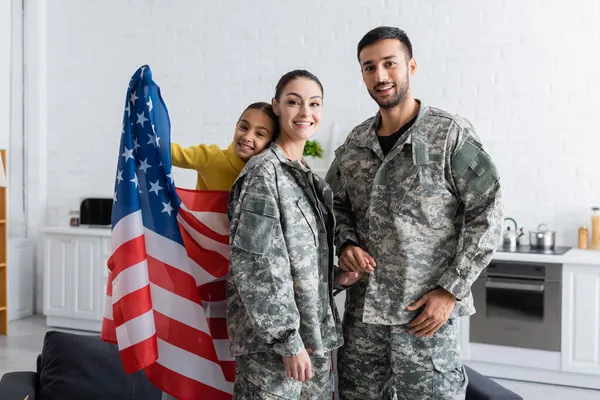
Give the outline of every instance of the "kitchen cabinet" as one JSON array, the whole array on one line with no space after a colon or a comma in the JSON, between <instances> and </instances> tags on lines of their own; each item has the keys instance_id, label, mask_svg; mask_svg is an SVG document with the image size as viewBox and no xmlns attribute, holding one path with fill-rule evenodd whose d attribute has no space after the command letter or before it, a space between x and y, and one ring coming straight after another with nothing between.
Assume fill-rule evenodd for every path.
<instances>
[{"instance_id":1,"label":"kitchen cabinet","mask_svg":"<svg viewBox=\"0 0 600 400\"><path fill-rule=\"evenodd\" d=\"M563 298L562 311L563 317L562 332L562 349L561 366L563 371L579 373L600 375L600 265L595 266L576 264L568 264L563 266Z\"/></svg>"},{"instance_id":2,"label":"kitchen cabinet","mask_svg":"<svg viewBox=\"0 0 600 400\"><path fill-rule=\"evenodd\" d=\"M560 326L556 328L560 333L560 347L553 351L545 351L529 348L493 345L474 342L470 336L471 318L463 318L460 322L460 338L464 362L485 375L499 378L600 389L600 251L572 249L561 255L503 253L498 251L494 257L494 261L510 261L518 263L547 264L560 265L562 269L560 283ZM555 335L557 331L553 330L549 335Z\"/></svg>"},{"instance_id":3,"label":"kitchen cabinet","mask_svg":"<svg viewBox=\"0 0 600 400\"><path fill-rule=\"evenodd\" d=\"M110 230L106 229L76 228L44 228L42 237L44 253L44 301L43 312L47 318L47 326L85 330L100 331L104 308L105 291L108 275L107 260L110 254Z\"/></svg>"}]
</instances>

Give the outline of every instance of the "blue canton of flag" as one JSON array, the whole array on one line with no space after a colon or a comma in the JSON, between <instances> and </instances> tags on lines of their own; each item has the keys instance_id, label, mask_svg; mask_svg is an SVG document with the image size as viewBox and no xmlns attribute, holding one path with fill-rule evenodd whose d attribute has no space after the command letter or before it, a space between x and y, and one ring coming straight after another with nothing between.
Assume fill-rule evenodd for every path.
<instances>
[{"instance_id":1,"label":"blue canton of flag","mask_svg":"<svg viewBox=\"0 0 600 400\"><path fill-rule=\"evenodd\" d=\"M180 201L175 189L171 168L170 139L170 121L167 109L161 96L160 89L152 79L152 74L149 66L145 65L138 69L131 79L128 90L123 121L119 160L113 198L112 221L113 229L121 218L141 209L144 227L183 245L177 222L177 213Z\"/></svg>"}]
</instances>

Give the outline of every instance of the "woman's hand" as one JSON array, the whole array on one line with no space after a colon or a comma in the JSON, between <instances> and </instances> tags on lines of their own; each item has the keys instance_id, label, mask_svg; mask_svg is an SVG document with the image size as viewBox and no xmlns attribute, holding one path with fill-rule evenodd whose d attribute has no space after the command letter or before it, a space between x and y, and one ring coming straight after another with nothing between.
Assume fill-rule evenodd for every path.
<instances>
[{"instance_id":1,"label":"woman's hand","mask_svg":"<svg viewBox=\"0 0 600 400\"><path fill-rule=\"evenodd\" d=\"M339 258L339 266L342 270L347 272L368 273L373 272L376 265L375 261L372 256L360 247L349 244L344 247Z\"/></svg>"},{"instance_id":2,"label":"woman's hand","mask_svg":"<svg viewBox=\"0 0 600 400\"><path fill-rule=\"evenodd\" d=\"M311 362L307 351L304 349L296 355L292 356L283 356L283 361L286 373L286 376L294 379L301 382L307 381L312 378L312 371Z\"/></svg>"}]
</instances>

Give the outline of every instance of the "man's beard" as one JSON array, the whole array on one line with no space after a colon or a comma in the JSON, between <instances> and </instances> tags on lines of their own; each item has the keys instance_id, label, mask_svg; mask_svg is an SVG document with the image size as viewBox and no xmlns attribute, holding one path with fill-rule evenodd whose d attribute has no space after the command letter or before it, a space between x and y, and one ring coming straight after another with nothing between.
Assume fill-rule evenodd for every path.
<instances>
[{"instance_id":1,"label":"man's beard","mask_svg":"<svg viewBox=\"0 0 600 400\"><path fill-rule=\"evenodd\" d=\"M371 96L382 109L389 109L395 107L401 103L405 100L408 94L408 74L406 80L400 85L395 84L394 88L396 92L394 98L388 100L380 101L376 96L376 89L372 92L368 92Z\"/></svg>"}]
</instances>

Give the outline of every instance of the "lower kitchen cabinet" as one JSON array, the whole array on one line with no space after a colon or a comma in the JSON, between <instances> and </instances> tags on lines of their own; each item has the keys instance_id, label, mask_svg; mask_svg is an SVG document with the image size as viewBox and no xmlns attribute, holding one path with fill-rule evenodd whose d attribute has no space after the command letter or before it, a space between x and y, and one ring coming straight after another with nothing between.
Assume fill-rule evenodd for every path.
<instances>
[{"instance_id":1,"label":"lower kitchen cabinet","mask_svg":"<svg viewBox=\"0 0 600 400\"><path fill-rule=\"evenodd\" d=\"M563 319L562 323L561 362L563 371L579 373L600 375L600 260L598 265L578 265L566 264L563 268L563 294L562 311Z\"/></svg>"},{"instance_id":2,"label":"lower kitchen cabinet","mask_svg":"<svg viewBox=\"0 0 600 400\"><path fill-rule=\"evenodd\" d=\"M106 229L71 228L44 228L42 232L44 267L44 293L43 312L47 318L47 326L95 331L100 331L104 311L106 284L108 276L107 260L110 254L110 230Z\"/></svg>"}]
</instances>

